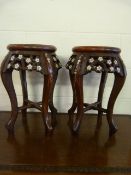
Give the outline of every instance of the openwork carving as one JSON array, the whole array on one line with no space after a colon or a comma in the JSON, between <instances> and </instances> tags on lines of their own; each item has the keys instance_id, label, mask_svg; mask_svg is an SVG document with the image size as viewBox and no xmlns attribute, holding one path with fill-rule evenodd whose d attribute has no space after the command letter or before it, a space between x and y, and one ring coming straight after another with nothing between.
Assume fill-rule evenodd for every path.
<instances>
[{"instance_id":1,"label":"openwork carving","mask_svg":"<svg viewBox=\"0 0 131 175\"><path fill-rule=\"evenodd\" d=\"M96 71L94 72L100 73L104 71L108 73L115 73L115 72L119 74L122 72L121 67L120 59L119 57L101 56L97 56L81 55L72 55L69 60L66 66L67 69L71 70L74 74L78 72L78 68L81 74L85 74L90 72L92 71Z\"/></svg>"},{"instance_id":2,"label":"openwork carving","mask_svg":"<svg viewBox=\"0 0 131 175\"><path fill-rule=\"evenodd\" d=\"M73 92L73 102L71 107L68 111L69 117L69 126L72 132L76 134L80 131L79 130L83 116L84 112L88 111L89 110L97 110L98 112L97 127L98 129L101 125L102 121L102 114L106 112L109 129L109 136L112 136L117 130L117 128L113 120L113 110L115 102L124 84L126 77L126 69L124 64L121 58L120 57L120 49L118 48L108 47L86 46L79 46L73 48L73 54L70 58L66 66L68 70L69 68L70 74L69 73L70 78ZM88 73L92 72L93 71L94 71L98 73L101 73L101 78L99 88L97 101L93 103L85 103L84 101L83 84L83 76ZM115 78L114 77L114 82L108 102L107 108L103 108L102 105L103 95L108 73L113 73ZM77 111L76 113L75 115L75 111Z\"/></svg>"},{"instance_id":3,"label":"openwork carving","mask_svg":"<svg viewBox=\"0 0 131 175\"><path fill-rule=\"evenodd\" d=\"M7 64L6 70L7 68L7 70L12 69L19 71L20 70L25 70L32 71L34 70L42 73L42 71L45 67L47 65L44 65L42 66L41 58L42 59L40 55L32 55L26 54L28 55L21 54L23 55L19 54L12 54ZM59 60L56 56L57 55L51 55L46 53L45 56L45 57L48 62L49 63L56 69L60 69L62 66Z\"/></svg>"},{"instance_id":4,"label":"openwork carving","mask_svg":"<svg viewBox=\"0 0 131 175\"><path fill-rule=\"evenodd\" d=\"M28 44L12 44L7 47L9 51L2 63L1 68L1 75L2 81L9 96L11 103L11 116L6 124L6 127L9 133L14 133L14 127L16 120L18 116L18 111L21 111L24 118L26 118L28 108L35 108L41 111L43 120L45 125L45 133L52 133L55 127L56 123L56 118L57 110L54 106L53 101L53 95L54 89L58 74L58 70L62 67L60 62L55 53L56 49L55 46L48 45ZM39 102L34 102L28 99L28 91L26 77L26 71L36 71L41 73L44 79L43 88L42 100ZM13 81L12 76L13 70L19 71L22 89L23 97L23 102L22 106L18 106L17 100L17 96L15 90ZM48 115L48 109L50 109L52 115Z\"/></svg>"}]
</instances>

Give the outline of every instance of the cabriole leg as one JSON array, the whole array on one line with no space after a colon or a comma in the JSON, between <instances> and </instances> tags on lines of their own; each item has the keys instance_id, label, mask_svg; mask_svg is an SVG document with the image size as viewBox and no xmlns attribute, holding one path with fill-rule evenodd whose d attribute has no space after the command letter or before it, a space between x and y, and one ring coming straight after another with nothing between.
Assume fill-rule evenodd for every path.
<instances>
[{"instance_id":1,"label":"cabriole leg","mask_svg":"<svg viewBox=\"0 0 131 175\"><path fill-rule=\"evenodd\" d=\"M73 119L74 113L77 107L77 100L76 95L75 82L75 75L70 73L69 76L70 74L70 79L72 87L73 95L73 101L72 106L68 111L69 119L68 123L70 127L71 124L71 127L73 123Z\"/></svg>"},{"instance_id":2,"label":"cabriole leg","mask_svg":"<svg viewBox=\"0 0 131 175\"><path fill-rule=\"evenodd\" d=\"M57 111L57 110L54 106L53 101L53 97L54 89L56 82L58 74L58 73L55 74L51 76L53 76L52 80L52 84L51 89L49 103L49 107L51 111L52 123L53 128L57 123L56 117Z\"/></svg>"},{"instance_id":3,"label":"cabriole leg","mask_svg":"<svg viewBox=\"0 0 131 175\"><path fill-rule=\"evenodd\" d=\"M12 78L12 70L7 71L3 72L1 70L1 75L3 83L8 94L10 99L11 105L11 110L12 108L11 115L11 116L9 120L6 124L6 128L8 129L9 133L13 133L14 132L14 128L15 122L17 118L18 112L18 106L17 99L13 83Z\"/></svg>"},{"instance_id":4,"label":"cabriole leg","mask_svg":"<svg viewBox=\"0 0 131 175\"><path fill-rule=\"evenodd\" d=\"M80 126L81 121L84 113L83 106L83 75L77 75L77 73L74 77L74 81L75 85L74 85L76 90L77 106L77 113L75 119L74 117L73 125L72 129L74 133L78 133Z\"/></svg>"},{"instance_id":5,"label":"cabriole leg","mask_svg":"<svg viewBox=\"0 0 131 175\"><path fill-rule=\"evenodd\" d=\"M47 74L49 75L44 75L44 87L43 92L42 107L42 115L44 122L46 130L46 133L52 133L53 129L52 122L52 118L48 113L49 102L52 91L53 81L53 75L51 74Z\"/></svg>"},{"instance_id":6,"label":"cabriole leg","mask_svg":"<svg viewBox=\"0 0 131 175\"><path fill-rule=\"evenodd\" d=\"M113 111L114 105L118 95L119 95L120 92L124 84L126 77L127 76L120 76L120 75L116 73L115 76L114 83L111 93L108 103L107 110L107 118L109 126L109 136L112 136L117 130L117 128L115 124L114 125L113 116Z\"/></svg>"}]
</instances>

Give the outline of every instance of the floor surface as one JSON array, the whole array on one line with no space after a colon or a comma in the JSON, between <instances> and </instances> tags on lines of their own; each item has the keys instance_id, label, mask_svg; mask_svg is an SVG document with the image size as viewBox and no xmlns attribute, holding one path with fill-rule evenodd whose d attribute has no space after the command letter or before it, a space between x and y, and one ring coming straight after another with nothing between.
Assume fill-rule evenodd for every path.
<instances>
[{"instance_id":1,"label":"floor surface","mask_svg":"<svg viewBox=\"0 0 131 175\"><path fill-rule=\"evenodd\" d=\"M28 171L29 172L45 172L49 175L50 173L54 172L58 174L69 174L73 172L76 174L84 173L98 173L102 174L109 173L113 173L117 174L122 173L131 173L131 116L120 116L118 115L114 117L115 121L119 127L118 131L113 137L109 138L108 135L108 127L105 115L103 117L103 123L100 129L96 129L96 115L91 115L89 114L84 116L80 131L78 136L73 136L70 131L67 124L68 118L66 114L58 114L58 124L52 136L45 136L44 125L40 113L28 113L27 117L27 121L23 121L20 113L15 126L15 136L8 135L7 131L4 126L10 115L10 112L0 112L0 175L3 171L6 174L21 172L21 175L24 175L24 172Z\"/></svg>"}]
</instances>

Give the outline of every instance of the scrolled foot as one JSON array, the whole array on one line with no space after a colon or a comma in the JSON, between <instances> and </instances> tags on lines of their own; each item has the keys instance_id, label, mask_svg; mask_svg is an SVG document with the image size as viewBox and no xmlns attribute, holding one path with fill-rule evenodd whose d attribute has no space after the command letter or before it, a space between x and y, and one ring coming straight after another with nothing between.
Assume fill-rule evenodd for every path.
<instances>
[{"instance_id":1,"label":"scrolled foot","mask_svg":"<svg viewBox=\"0 0 131 175\"><path fill-rule=\"evenodd\" d=\"M109 125L109 137L110 137L116 133L118 129L117 126L116 126L112 123L110 124Z\"/></svg>"},{"instance_id":2,"label":"scrolled foot","mask_svg":"<svg viewBox=\"0 0 131 175\"><path fill-rule=\"evenodd\" d=\"M6 128L9 134L14 134L14 124L9 122L5 124L5 128Z\"/></svg>"},{"instance_id":3,"label":"scrolled foot","mask_svg":"<svg viewBox=\"0 0 131 175\"><path fill-rule=\"evenodd\" d=\"M74 113L77 107L77 103L75 102L73 102L72 106L68 111L68 115L69 117L68 124L71 128L72 127L74 120ZM73 101L76 101L75 97L73 97Z\"/></svg>"},{"instance_id":4,"label":"scrolled foot","mask_svg":"<svg viewBox=\"0 0 131 175\"><path fill-rule=\"evenodd\" d=\"M14 128L17 117L18 113L18 111L12 111L11 116L9 120L5 125L5 126L8 131L8 133L14 133Z\"/></svg>"},{"instance_id":5,"label":"scrolled foot","mask_svg":"<svg viewBox=\"0 0 131 175\"><path fill-rule=\"evenodd\" d=\"M79 134L80 124L80 120L76 119L71 121L70 120L69 127L73 135L78 135Z\"/></svg>"},{"instance_id":6,"label":"scrolled foot","mask_svg":"<svg viewBox=\"0 0 131 175\"><path fill-rule=\"evenodd\" d=\"M50 127L51 128L46 127L45 130L45 134L46 136L50 136L54 134L53 133L54 129Z\"/></svg>"},{"instance_id":7,"label":"scrolled foot","mask_svg":"<svg viewBox=\"0 0 131 175\"><path fill-rule=\"evenodd\" d=\"M46 118L45 123L45 131L46 135L52 135L53 133L54 128L52 124L52 120L50 118Z\"/></svg>"},{"instance_id":8,"label":"scrolled foot","mask_svg":"<svg viewBox=\"0 0 131 175\"><path fill-rule=\"evenodd\" d=\"M74 124L73 125L73 131L78 131L80 127L80 121L79 120L75 120Z\"/></svg>"}]
</instances>

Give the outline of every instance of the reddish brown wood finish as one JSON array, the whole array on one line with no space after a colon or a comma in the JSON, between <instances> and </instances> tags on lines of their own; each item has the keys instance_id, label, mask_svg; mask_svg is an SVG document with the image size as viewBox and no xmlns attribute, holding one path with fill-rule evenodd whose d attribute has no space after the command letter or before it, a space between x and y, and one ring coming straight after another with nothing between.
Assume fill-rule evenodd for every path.
<instances>
[{"instance_id":1,"label":"reddish brown wood finish","mask_svg":"<svg viewBox=\"0 0 131 175\"><path fill-rule=\"evenodd\" d=\"M69 69L70 74L70 78L72 86L73 94L73 102L72 106L69 110L68 112L69 116L69 125L71 129L74 133L78 133L83 115L84 112L91 109L98 110L98 115L97 126L100 127L102 120L102 114L105 113L107 114L107 119L109 126L109 134L110 136L114 134L117 130L117 128L113 121L112 114L113 116L113 110L115 102L124 84L126 77L126 69L124 64L122 60L119 55L121 50L118 48L110 47L88 46L78 46L73 48L73 54L67 64L67 68ZM101 73L101 79L99 89L97 102L92 104L88 104L83 102L83 78L84 77L82 76L92 71L94 71L98 73ZM107 107L105 110L102 106L102 102L105 85L108 73L114 73L115 79L114 78L114 83L110 96ZM77 109L77 113L75 116L74 113L75 109Z\"/></svg>"},{"instance_id":2,"label":"reddish brown wood finish","mask_svg":"<svg viewBox=\"0 0 131 175\"><path fill-rule=\"evenodd\" d=\"M22 50L27 51L47 51L45 52L49 51L47 52L51 51L49 52L55 52L56 51L56 47L51 45L47 45L33 44L11 44L7 46L8 50L10 51L14 51L19 50L20 52L20 50L24 51Z\"/></svg>"},{"instance_id":3,"label":"reddish brown wood finish","mask_svg":"<svg viewBox=\"0 0 131 175\"><path fill-rule=\"evenodd\" d=\"M108 53L108 52L111 53L109 52L113 53L117 53L117 54L121 52L122 51L118 48L112 47L107 47L103 46L105 47L101 46L77 46L73 48L72 51L75 52L101 52L105 53L103 52Z\"/></svg>"},{"instance_id":4,"label":"reddish brown wood finish","mask_svg":"<svg viewBox=\"0 0 131 175\"><path fill-rule=\"evenodd\" d=\"M126 172L131 173L131 139L128 138L129 133L131 133L131 129L130 125L131 121L131 115L114 115L115 120L118 122L120 128L117 134L110 138L108 138L107 124L105 114L103 117L103 124L100 128L96 128L96 115L86 114L84 115L83 120L81 124L81 134L72 137L67 126L67 121L68 119L66 114L58 114L57 119L59 124L54 131L52 136L44 136L43 124L41 122L41 113L33 113L28 112L27 122L21 122L22 114L20 113L18 114L19 116L15 125L15 135L13 136L5 132L4 124L10 115L10 112L0 112L0 173L3 174L1 165L5 165L3 172L18 173L20 174L24 172L28 175L29 172L37 174L40 172L44 174L52 172L57 174L70 173L75 174L79 172L88 174L104 174L104 175L112 173L116 175L119 173L126 174ZM36 169L39 166L44 166L48 167L48 170L44 171ZM20 167L16 169L17 166L23 167L23 172ZM62 171L61 167L65 167ZM69 167L73 167L69 171ZM12 168L7 168L12 165ZM130 169L127 172L128 167ZM49 171L53 169L53 171Z\"/></svg>"},{"instance_id":5,"label":"reddish brown wood finish","mask_svg":"<svg viewBox=\"0 0 131 175\"><path fill-rule=\"evenodd\" d=\"M20 75L21 82L23 97L23 106L27 106L28 102L27 104L28 98L28 92L27 88L26 75L26 71L25 70L21 70L19 71ZM25 117L26 117L27 108L24 109L20 112L22 112L22 116Z\"/></svg>"},{"instance_id":6,"label":"reddish brown wood finish","mask_svg":"<svg viewBox=\"0 0 131 175\"><path fill-rule=\"evenodd\" d=\"M58 71L61 67L59 60L56 57L55 52L56 48L53 46L45 45L23 44L25 45L19 44L13 44L6 47L10 50L8 54L5 58L2 64L1 69L1 75L3 83L8 93L11 103L12 111L11 116L9 120L6 125L6 127L8 131L13 133L14 131L14 127L18 112L20 110L22 111L23 119L24 117L25 119L26 115L27 108L36 108L42 111L42 116L44 121L45 127L47 132L52 132L56 123L56 115L57 111L53 104L53 93L55 85L55 83L57 79ZM26 78L26 70L32 71L34 70L39 72L43 74L44 79L44 83L43 94L42 102L36 102L38 103L33 102L28 99L28 94ZM17 99L12 79L12 73L14 69L19 71L20 75L22 89L23 95L23 105L19 107L18 106ZM48 115L48 106L51 110L51 116Z\"/></svg>"}]
</instances>

